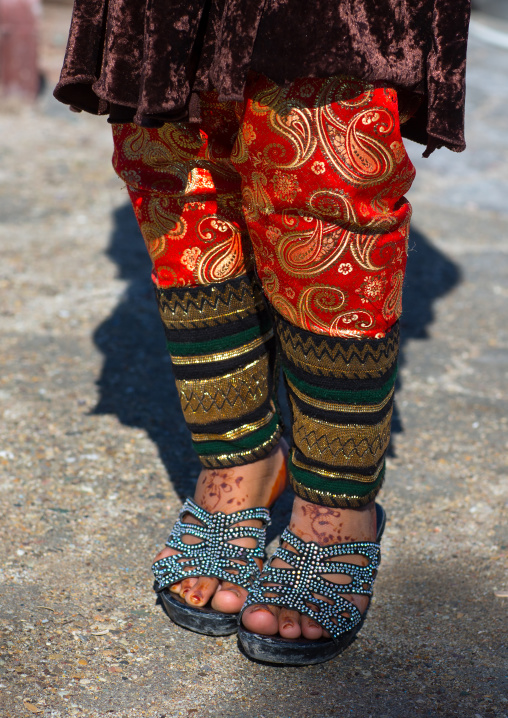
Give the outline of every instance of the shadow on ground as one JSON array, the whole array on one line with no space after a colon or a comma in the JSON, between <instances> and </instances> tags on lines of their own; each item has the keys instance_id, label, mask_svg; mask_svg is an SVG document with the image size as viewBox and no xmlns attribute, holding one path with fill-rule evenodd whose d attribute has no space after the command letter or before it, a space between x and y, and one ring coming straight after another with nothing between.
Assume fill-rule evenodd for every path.
<instances>
[{"instance_id":1,"label":"shadow on ground","mask_svg":"<svg viewBox=\"0 0 508 718\"><path fill-rule=\"evenodd\" d=\"M123 424L144 429L156 445L176 491L182 498L192 493L194 478L199 471L199 464L193 453L188 432L181 419L178 397L171 376L170 363L166 353L163 331L160 323L150 280L150 263L130 204L117 209L114 218L114 226L107 255L118 267L119 277L128 282L124 296L109 318L100 325L94 335L95 343L104 356L104 364L98 383L100 395L94 414L115 414ZM433 302L452 290L460 280L459 268L439 251L417 230L413 230L410 239L410 253L405 285L404 312L402 321L401 367L404 363L404 346L409 339L426 340L428 329L434 318ZM404 430L397 407L394 412L393 429L395 433ZM287 501L280 512L280 522L285 520L290 505ZM273 526L272 531L278 532L282 526Z\"/></svg>"}]
</instances>

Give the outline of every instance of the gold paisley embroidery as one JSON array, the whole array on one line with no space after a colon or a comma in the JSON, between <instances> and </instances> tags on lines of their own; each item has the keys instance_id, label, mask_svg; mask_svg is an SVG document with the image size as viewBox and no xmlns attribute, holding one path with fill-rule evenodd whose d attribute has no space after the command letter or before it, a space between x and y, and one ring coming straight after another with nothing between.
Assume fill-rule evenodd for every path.
<instances>
[{"instance_id":1,"label":"gold paisley embroidery","mask_svg":"<svg viewBox=\"0 0 508 718\"><path fill-rule=\"evenodd\" d=\"M204 139L200 132L199 128L189 127L189 125L184 123L165 123L162 128L158 131L164 146L171 149L172 161L183 162L195 159L198 152L204 145Z\"/></svg>"},{"instance_id":2,"label":"gold paisley embroidery","mask_svg":"<svg viewBox=\"0 0 508 718\"><path fill-rule=\"evenodd\" d=\"M353 229L360 224L351 198L342 190L321 189L316 191L309 196L307 203L309 210L321 217L326 217L327 220L333 219L338 225L345 225L349 229Z\"/></svg>"},{"instance_id":3,"label":"gold paisley embroidery","mask_svg":"<svg viewBox=\"0 0 508 718\"><path fill-rule=\"evenodd\" d=\"M231 151L230 159L233 165L238 164L242 164L248 161L249 155L248 147L244 136L242 132L238 132L232 152Z\"/></svg>"},{"instance_id":4,"label":"gold paisley embroidery","mask_svg":"<svg viewBox=\"0 0 508 718\"><path fill-rule=\"evenodd\" d=\"M402 270L399 270L393 274L390 281L392 288L385 301L382 312L384 318L387 319L395 315L398 319L402 312L402 289L404 276Z\"/></svg>"},{"instance_id":5,"label":"gold paisley embroidery","mask_svg":"<svg viewBox=\"0 0 508 718\"><path fill-rule=\"evenodd\" d=\"M330 105L316 109L316 124L321 148L333 166L350 185L364 187L383 182L392 174L395 166L393 155L387 148L385 143L375 138L373 134L388 134L394 128L394 117L384 108L369 108L357 113L347 124L336 115ZM363 128L369 129L372 134L367 133Z\"/></svg>"},{"instance_id":6,"label":"gold paisley embroidery","mask_svg":"<svg viewBox=\"0 0 508 718\"><path fill-rule=\"evenodd\" d=\"M280 170L289 169L295 170L303 165L313 154L317 145L317 139L313 131L312 120L312 110L306 108L304 103L295 97L288 98L288 90L268 81L264 88L255 94L249 109L257 116L269 115L267 121L270 127L286 141L282 143L265 143L262 149L262 160L269 167L276 167ZM250 144L255 143L252 134L248 139Z\"/></svg>"},{"instance_id":7,"label":"gold paisley embroidery","mask_svg":"<svg viewBox=\"0 0 508 718\"><path fill-rule=\"evenodd\" d=\"M258 220L261 213L267 215L274 213L274 208L269 194L266 188L268 181L264 174L257 172L253 172L250 178L250 186L244 187L243 192L244 212L248 221L254 222Z\"/></svg>"},{"instance_id":8,"label":"gold paisley embroidery","mask_svg":"<svg viewBox=\"0 0 508 718\"><path fill-rule=\"evenodd\" d=\"M371 258L372 251L376 248L380 238L378 235L352 234L351 236L352 242L351 240L350 250L355 260L361 268L370 271L379 271L382 267L375 264L374 263Z\"/></svg>"},{"instance_id":9,"label":"gold paisley embroidery","mask_svg":"<svg viewBox=\"0 0 508 718\"><path fill-rule=\"evenodd\" d=\"M289 114L282 114L276 109L272 110L269 120L271 127L289 143L289 148L284 144L272 143L266 146L263 152L263 157L269 166L276 167L280 170L295 170L301 167L312 157L317 145L317 138L313 131L311 110L292 107ZM288 156L288 149L292 149L292 155Z\"/></svg>"},{"instance_id":10,"label":"gold paisley embroidery","mask_svg":"<svg viewBox=\"0 0 508 718\"><path fill-rule=\"evenodd\" d=\"M267 292L271 304L276 311L288 321L296 325L300 323L298 312L293 303L292 303L280 293L271 294Z\"/></svg>"},{"instance_id":11,"label":"gold paisley embroidery","mask_svg":"<svg viewBox=\"0 0 508 718\"><path fill-rule=\"evenodd\" d=\"M279 281L277 276L275 272L269 268L265 268L263 276L263 289L267 294L272 295L279 291Z\"/></svg>"},{"instance_id":12,"label":"gold paisley embroidery","mask_svg":"<svg viewBox=\"0 0 508 718\"><path fill-rule=\"evenodd\" d=\"M141 223L140 228L149 253L153 261L154 260L165 253L168 239L180 239L185 235L187 227L186 221L180 216L173 213L174 205L170 197L155 194L150 196L147 209L149 220Z\"/></svg>"},{"instance_id":13,"label":"gold paisley embroidery","mask_svg":"<svg viewBox=\"0 0 508 718\"><path fill-rule=\"evenodd\" d=\"M199 284L208 284L225 281L225 280L246 272L242 246L241 232L231 223L215 217L205 217L199 224L197 229L199 237L205 242L212 244L211 248L204 252L197 261L195 272Z\"/></svg>"},{"instance_id":14,"label":"gold paisley embroidery","mask_svg":"<svg viewBox=\"0 0 508 718\"><path fill-rule=\"evenodd\" d=\"M339 288L326 285L314 285L303 290L299 296L297 305L298 317L297 325L315 332L341 337L360 336L370 327L374 324L374 317L371 312L364 310L353 311L349 310L343 311L347 303L347 295ZM336 315L326 320L320 317L318 312L324 312Z\"/></svg>"},{"instance_id":15,"label":"gold paisley embroidery","mask_svg":"<svg viewBox=\"0 0 508 718\"><path fill-rule=\"evenodd\" d=\"M149 140L149 135L146 130L133 124L131 125L132 133L127 136L122 146L122 153L125 158L129 160L135 160L143 156L144 148ZM121 126L113 125L114 131L120 133L120 131L116 128L121 128Z\"/></svg>"},{"instance_id":16,"label":"gold paisley embroidery","mask_svg":"<svg viewBox=\"0 0 508 718\"><path fill-rule=\"evenodd\" d=\"M282 267L289 274L299 277L310 277L318 275L335 263L348 247L350 234L347 230L337 229L335 225L329 224L317 220L312 231L287 233L282 236L276 247L277 256Z\"/></svg>"},{"instance_id":17,"label":"gold paisley embroidery","mask_svg":"<svg viewBox=\"0 0 508 718\"><path fill-rule=\"evenodd\" d=\"M268 81L265 87L254 95L250 108L253 114L260 116L266 115L274 110L282 112L287 105L285 100L287 93L286 89Z\"/></svg>"},{"instance_id":18,"label":"gold paisley embroidery","mask_svg":"<svg viewBox=\"0 0 508 718\"><path fill-rule=\"evenodd\" d=\"M356 108L371 104L374 92L374 88L371 84L356 78L343 75L330 78L329 80L324 83L317 97L316 106L323 106L335 103L346 109Z\"/></svg>"}]
</instances>

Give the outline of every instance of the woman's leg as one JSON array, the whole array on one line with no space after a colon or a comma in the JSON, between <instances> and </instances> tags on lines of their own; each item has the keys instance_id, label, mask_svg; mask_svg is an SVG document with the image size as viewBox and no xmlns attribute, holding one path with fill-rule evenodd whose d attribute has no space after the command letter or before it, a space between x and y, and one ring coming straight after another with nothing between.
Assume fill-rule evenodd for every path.
<instances>
[{"instance_id":1,"label":"woman's leg","mask_svg":"<svg viewBox=\"0 0 508 718\"><path fill-rule=\"evenodd\" d=\"M219 103L212 92L202 97L202 124L166 124L160 129L145 129L130 125L114 126L114 167L126 184L153 266L152 276L185 421L191 432L193 445L203 465L194 499L206 511L229 513L258 506L268 506L285 487L284 452L280 445L281 426L274 400L275 339L272 323L262 292L253 277L251 250L241 209L240 178L228 160L238 128L237 103ZM195 606L205 605L219 585L218 579L192 577L171 587ZM217 609L237 613L247 593L239 587L223 583L214 600ZM168 548L159 553L158 559L177 552ZM252 546L252 539L244 539L246 546ZM186 534L186 543L196 542Z\"/></svg>"},{"instance_id":2,"label":"woman's leg","mask_svg":"<svg viewBox=\"0 0 508 718\"><path fill-rule=\"evenodd\" d=\"M403 196L412 183L415 172L405 152L400 135L396 93L391 89L370 87L354 79L300 80L285 90L258 76L248 88L242 125L232 159L243 180L244 209L262 286L272 307L292 415L293 445L289 464L291 483L297 496L289 529L305 540L323 545L355 541L374 541L376 534L375 498L383 482L385 453L388 446L398 348L398 328L411 208ZM323 630L311 620L286 609L252 607L244 611L243 622L252 631L296 637L302 632L309 638L319 637ZM366 596L349 597L363 611L367 604ZM358 555L350 560L362 564L365 560Z\"/></svg>"}]
</instances>

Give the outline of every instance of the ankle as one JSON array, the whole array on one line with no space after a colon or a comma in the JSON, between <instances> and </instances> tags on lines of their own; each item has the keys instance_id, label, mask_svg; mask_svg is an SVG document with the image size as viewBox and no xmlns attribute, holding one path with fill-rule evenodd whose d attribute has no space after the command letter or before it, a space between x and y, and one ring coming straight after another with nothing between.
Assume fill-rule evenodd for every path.
<instances>
[{"instance_id":1,"label":"ankle","mask_svg":"<svg viewBox=\"0 0 508 718\"><path fill-rule=\"evenodd\" d=\"M335 544L362 541L374 541L376 534L376 515L374 501L358 509L338 509L312 504L296 496L294 503L289 529L295 534L307 542L311 541L323 546Z\"/></svg>"},{"instance_id":2,"label":"ankle","mask_svg":"<svg viewBox=\"0 0 508 718\"><path fill-rule=\"evenodd\" d=\"M270 507L283 492L287 485L287 457L288 449L286 441L282 440L265 458L253 463L241 466L222 469L203 469L198 478L194 499L198 504L210 512L223 511L227 513L244 509L260 506Z\"/></svg>"}]
</instances>

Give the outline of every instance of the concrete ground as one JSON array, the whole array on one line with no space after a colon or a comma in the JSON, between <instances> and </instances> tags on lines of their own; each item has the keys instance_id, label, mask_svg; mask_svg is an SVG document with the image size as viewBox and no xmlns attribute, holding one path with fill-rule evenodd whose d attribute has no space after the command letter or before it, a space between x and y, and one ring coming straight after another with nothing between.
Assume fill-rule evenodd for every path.
<instances>
[{"instance_id":1,"label":"concrete ground","mask_svg":"<svg viewBox=\"0 0 508 718\"><path fill-rule=\"evenodd\" d=\"M5 104L0 112L0 314L1 318L0 435L1 568L0 575L0 716L167 718L308 718L507 717L508 701L504 679L507 603L505 518L507 497L508 254L508 134L506 130L508 51L473 35L470 50L467 126L468 151L458 156L444 150L423 161L418 145L408 147L419 174L411 194L414 218L403 322L402 368L387 485L380 498L390 518L383 542L383 562L369 619L355 644L339 658L320 667L292 668L253 664L238 652L235 637L215 639L186 632L169 622L152 594L151 557L162 544L198 469L179 415L149 281L147 260L124 190L110 167L111 141L105 120L70 113L45 94L35 109ZM46 8L43 61L49 87L54 81L65 41L68 7ZM274 514L272 548L289 512L288 496Z\"/></svg>"}]
</instances>

